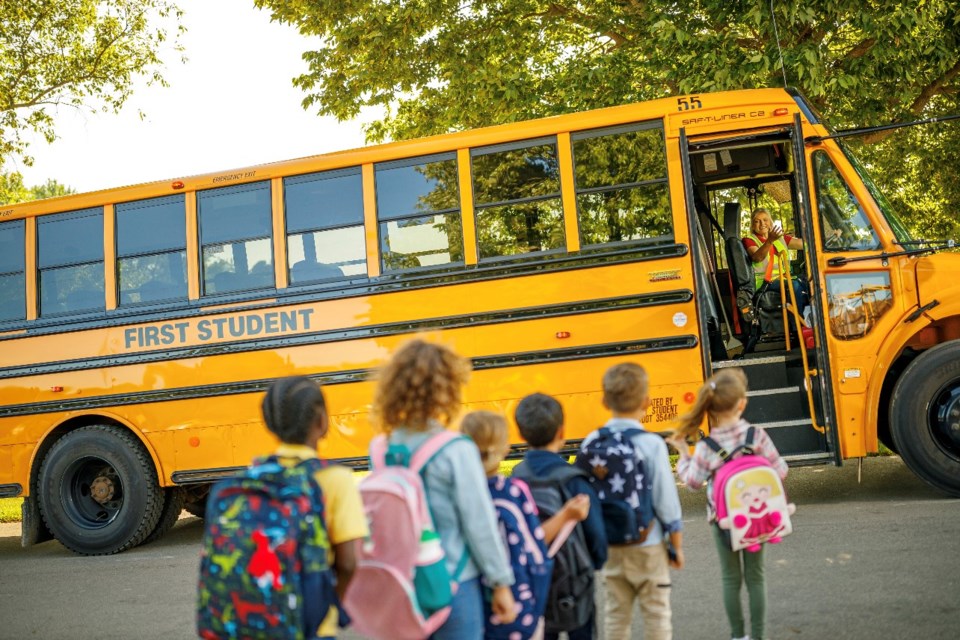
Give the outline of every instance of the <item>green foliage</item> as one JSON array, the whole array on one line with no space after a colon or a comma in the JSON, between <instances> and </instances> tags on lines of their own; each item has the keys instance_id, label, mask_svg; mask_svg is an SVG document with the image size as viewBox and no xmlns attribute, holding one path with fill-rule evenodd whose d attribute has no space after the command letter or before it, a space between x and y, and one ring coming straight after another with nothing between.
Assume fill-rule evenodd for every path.
<instances>
[{"instance_id":1,"label":"green foliage","mask_svg":"<svg viewBox=\"0 0 960 640\"><path fill-rule=\"evenodd\" d=\"M303 53L310 70L293 81L305 91L304 107L343 119L353 118L366 106L384 107L387 115L366 130L370 141L408 138L687 93L783 85L785 81L800 88L832 124L840 128L897 122L960 111L955 83L960 72L960 5L946 0L848 2L831 0L816 3L774 2L778 41L768 2L743 0L649 1L497 0L493 1L255 0L255 5L270 11L274 19L294 26L303 34L319 37L319 49ZM960 188L951 177L960 138L960 125L946 125L867 139L871 147L860 153L898 209L921 236L956 235Z\"/></svg>"},{"instance_id":2,"label":"green foliage","mask_svg":"<svg viewBox=\"0 0 960 640\"><path fill-rule=\"evenodd\" d=\"M17 172L11 173L0 173L0 204L9 204L47 198L57 197L75 193L74 189L51 179L42 185L26 188L21 174Z\"/></svg>"},{"instance_id":3,"label":"green foliage","mask_svg":"<svg viewBox=\"0 0 960 640\"><path fill-rule=\"evenodd\" d=\"M23 501L21 498L5 498L0 500L0 523L4 523L17 522L21 521L21 505Z\"/></svg>"},{"instance_id":4,"label":"green foliage","mask_svg":"<svg viewBox=\"0 0 960 640\"><path fill-rule=\"evenodd\" d=\"M176 42L168 43L169 30L178 24L181 13L172 3L162 0L0 0L0 166L12 156L19 155L30 164L24 133L34 130L51 142L55 137L55 113L61 107L117 112L130 96L137 81L142 78L162 84L160 51L165 45L180 50Z\"/></svg>"}]
</instances>

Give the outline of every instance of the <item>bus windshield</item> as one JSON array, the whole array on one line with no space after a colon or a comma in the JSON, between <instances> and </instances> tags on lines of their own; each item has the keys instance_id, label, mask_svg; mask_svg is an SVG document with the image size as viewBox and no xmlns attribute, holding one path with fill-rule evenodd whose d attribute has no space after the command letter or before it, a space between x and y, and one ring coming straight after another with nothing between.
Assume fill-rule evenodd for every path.
<instances>
[{"instance_id":1,"label":"bus windshield","mask_svg":"<svg viewBox=\"0 0 960 640\"><path fill-rule=\"evenodd\" d=\"M909 242L913 239L891 204L874 182L867 170L852 151L842 141L838 140L839 145L850 162L863 181L874 200L892 229L897 241L901 244Z\"/></svg>"}]
</instances>

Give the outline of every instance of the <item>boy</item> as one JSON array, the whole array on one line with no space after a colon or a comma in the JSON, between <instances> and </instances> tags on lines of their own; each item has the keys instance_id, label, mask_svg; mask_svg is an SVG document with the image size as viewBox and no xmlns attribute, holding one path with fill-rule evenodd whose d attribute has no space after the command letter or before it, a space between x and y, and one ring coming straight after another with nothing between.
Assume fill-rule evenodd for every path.
<instances>
[{"instance_id":1,"label":"boy","mask_svg":"<svg viewBox=\"0 0 960 640\"><path fill-rule=\"evenodd\" d=\"M545 640L556 640L562 627L567 632L570 640L589 640L596 637L596 616L594 600L594 572L602 568L607 559L607 542L599 502L585 474L573 467L558 453L565 444L563 411L559 401L539 392L524 397L516 408L515 418L521 436L530 447L523 460L514 470L513 476L528 481L540 512L547 511L541 503L538 486L547 486L553 479L560 484L559 505L574 496L586 494L591 502L587 518L578 524L557 555L550 595L552 601L565 595L558 592L556 580L559 565L565 562L562 557L581 549L588 555L579 576L583 583L583 592L566 595L581 613L575 617L584 619L579 626L571 629L555 613L557 609L571 610L569 605L551 602L547 604ZM545 518L554 513L540 513Z\"/></svg>"},{"instance_id":2,"label":"boy","mask_svg":"<svg viewBox=\"0 0 960 640\"><path fill-rule=\"evenodd\" d=\"M309 378L297 376L279 379L270 386L263 401L262 409L267 428L281 441L275 455L286 464L295 464L305 459L316 458L319 441L327 435L329 424L324 397L319 386ZM331 563L335 571L337 596L342 600L356 567L358 541L369 535L361 498L351 471L344 466L330 465L318 471L315 477L322 490L325 509L325 523L332 553ZM333 638L337 634L339 610L332 606L317 631L318 638Z\"/></svg>"},{"instance_id":3,"label":"boy","mask_svg":"<svg viewBox=\"0 0 960 640\"><path fill-rule=\"evenodd\" d=\"M644 640L666 640L672 637L672 617L670 605L671 578L669 568L681 569L683 565L681 506L665 443L662 438L646 434L641 422L650 404L648 375L642 366L633 363L621 363L608 368L603 377L603 404L613 415L604 427L614 434L635 430L630 440L636 460L643 461L645 476L642 481L651 483L651 499L654 516L645 538L638 542L610 546L608 560L603 570L606 592L605 623L605 639L616 640L630 637L634 602L639 601L644 620ZM597 434L596 430L583 441L584 449ZM670 556L664 535L669 535Z\"/></svg>"}]
</instances>

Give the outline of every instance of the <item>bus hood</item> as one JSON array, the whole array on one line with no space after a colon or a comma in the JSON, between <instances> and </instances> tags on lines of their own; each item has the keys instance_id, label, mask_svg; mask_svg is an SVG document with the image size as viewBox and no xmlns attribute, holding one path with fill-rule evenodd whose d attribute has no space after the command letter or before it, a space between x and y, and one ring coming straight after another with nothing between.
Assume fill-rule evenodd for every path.
<instances>
[{"instance_id":1,"label":"bus hood","mask_svg":"<svg viewBox=\"0 0 960 640\"><path fill-rule=\"evenodd\" d=\"M938 253L919 258L916 263L916 275L919 307L923 307L936 300L942 303L960 300L960 253Z\"/></svg>"}]
</instances>

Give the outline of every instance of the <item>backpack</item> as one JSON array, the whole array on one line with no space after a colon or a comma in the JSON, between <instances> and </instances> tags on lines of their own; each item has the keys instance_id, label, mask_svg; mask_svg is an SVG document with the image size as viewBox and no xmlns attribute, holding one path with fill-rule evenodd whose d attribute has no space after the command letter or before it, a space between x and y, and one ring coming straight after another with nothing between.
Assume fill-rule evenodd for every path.
<instances>
[{"instance_id":1,"label":"backpack","mask_svg":"<svg viewBox=\"0 0 960 640\"><path fill-rule=\"evenodd\" d=\"M207 505L201 555L197 605L197 629L200 637L209 640L224 638L282 638L298 639L315 637L319 626L337 600L334 588L335 579L329 561L330 545L325 526L322 491L314 475L327 464L315 458L302 461L293 466L286 466L275 456L256 460L240 474L217 482L211 490Z\"/></svg>"},{"instance_id":2,"label":"backpack","mask_svg":"<svg viewBox=\"0 0 960 640\"><path fill-rule=\"evenodd\" d=\"M545 629L548 634L576 630L587 624L594 612L594 587L595 571L582 524L578 524L558 549L554 558L554 564L545 613ZM542 519L549 519L573 496L566 484L575 477L588 478L581 469L565 464L551 469L546 475L536 476L524 460L513 469L513 477L526 481Z\"/></svg>"},{"instance_id":3,"label":"backpack","mask_svg":"<svg viewBox=\"0 0 960 640\"><path fill-rule=\"evenodd\" d=\"M764 543L777 543L792 531L791 515L795 512L795 504L789 503L779 475L766 458L754 454L753 449L756 427L750 426L747 432L745 442L730 452L720 447L717 441L705 436L703 440L724 462L714 473L711 497L716 511L717 522L731 550L736 551L743 549L752 552L758 552Z\"/></svg>"},{"instance_id":4,"label":"backpack","mask_svg":"<svg viewBox=\"0 0 960 640\"><path fill-rule=\"evenodd\" d=\"M588 474L590 483L600 500L608 544L626 544L641 543L645 540L654 517L652 494L652 484L648 478L643 457L639 455L632 442L633 437L647 432L637 428L615 431L603 426L582 443L574 464Z\"/></svg>"},{"instance_id":5,"label":"backpack","mask_svg":"<svg viewBox=\"0 0 960 640\"><path fill-rule=\"evenodd\" d=\"M509 624L500 624L494 621L490 598L484 598L485 640L527 640L533 636L545 611L554 563L544 541L544 534L532 496L527 485L519 479L496 476L489 479L490 494L497 513L500 531L511 565L515 580L513 587L514 600L520 608L516 620ZM485 589L485 595L490 596L489 591Z\"/></svg>"},{"instance_id":6,"label":"backpack","mask_svg":"<svg viewBox=\"0 0 960 640\"><path fill-rule=\"evenodd\" d=\"M470 556L465 552L455 573L452 577L446 566L446 558L429 509L422 474L427 464L445 445L464 436L445 430L431 437L411 454L405 447L390 446L386 437L381 435L373 439L370 446L371 473L359 483L359 489L371 532L362 546L357 567L343 602L357 632L373 638L396 640L417 640L430 636L447 620L459 575Z\"/></svg>"}]
</instances>

